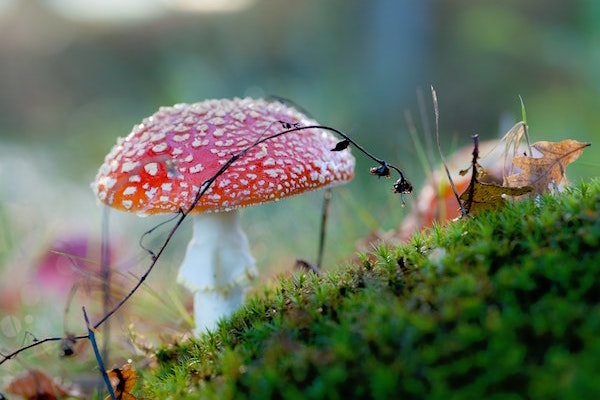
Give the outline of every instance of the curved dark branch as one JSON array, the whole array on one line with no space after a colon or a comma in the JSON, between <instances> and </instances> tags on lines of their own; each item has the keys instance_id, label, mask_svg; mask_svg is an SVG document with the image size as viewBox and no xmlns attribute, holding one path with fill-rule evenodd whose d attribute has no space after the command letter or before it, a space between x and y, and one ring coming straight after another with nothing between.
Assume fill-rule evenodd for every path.
<instances>
[{"instance_id":1,"label":"curved dark branch","mask_svg":"<svg viewBox=\"0 0 600 400\"><path fill-rule=\"evenodd\" d=\"M188 210L180 209L174 225L170 231L159 249L155 252L142 245L142 248L150 254L152 260L146 271L130 291L110 310L91 327L97 329L116 313L133 295L145 281L154 268L176 231L186 218L199 202L201 198L216 180L220 176L234 163L258 145L267 141L289 133L310 129L320 129L330 131L338 135L362 153L380 165L380 169L389 171L390 167L401 176L394 185L394 192L402 194L410 193L413 187L398 167L388 164L385 160L377 158L346 134L335 128L321 125L315 125L303 126L295 124L290 124L283 121L273 121L282 123L284 130L271 135L261 136L256 141L237 153L232 155L226 163L210 178L203 182ZM0 359L0 365L24 351L47 342L64 340L64 337L53 337L35 341L6 355L0 354L4 358ZM173 218L161 223L143 235L140 240L141 244L145 237L159 227L173 220ZM89 332L87 335L69 336L69 340L75 341L90 338ZM404 198L401 202L404 206Z\"/></svg>"}]
</instances>

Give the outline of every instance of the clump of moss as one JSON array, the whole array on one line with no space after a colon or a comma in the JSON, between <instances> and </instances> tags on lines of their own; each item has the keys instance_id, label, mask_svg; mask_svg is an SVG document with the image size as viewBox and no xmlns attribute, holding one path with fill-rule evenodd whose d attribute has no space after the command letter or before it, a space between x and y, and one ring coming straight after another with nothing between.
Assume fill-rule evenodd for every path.
<instances>
[{"instance_id":1,"label":"clump of moss","mask_svg":"<svg viewBox=\"0 0 600 400\"><path fill-rule=\"evenodd\" d=\"M145 376L142 396L154 398L341 398L493 398L590 398L600 394L600 279L600 181L594 181L557 196L547 196L512 204L497 212L489 212L414 236L410 244L394 249L381 244L372 257L363 254L360 262L321 276L305 273L282 281L278 287L250 300L246 307L219 326L217 331L182 346L158 352L159 368Z\"/></svg>"}]
</instances>

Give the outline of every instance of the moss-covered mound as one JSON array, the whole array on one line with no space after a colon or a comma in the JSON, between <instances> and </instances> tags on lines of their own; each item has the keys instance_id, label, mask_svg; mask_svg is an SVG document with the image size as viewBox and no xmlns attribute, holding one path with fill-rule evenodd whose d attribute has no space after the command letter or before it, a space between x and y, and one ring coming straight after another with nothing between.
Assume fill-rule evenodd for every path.
<instances>
[{"instance_id":1,"label":"moss-covered mound","mask_svg":"<svg viewBox=\"0 0 600 400\"><path fill-rule=\"evenodd\" d=\"M455 223L414 238L411 244L397 249L378 248L374 257L362 256L363 262L320 276L309 274L282 281L279 287L254 300L210 336L158 352L159 368L145 374L140 395L150 398L329 398L333 399L364 398L389 399L394 398L600 398L600 181L570 189L567 193L514 204L502 210Z\"/></svg>"}]
</instances>

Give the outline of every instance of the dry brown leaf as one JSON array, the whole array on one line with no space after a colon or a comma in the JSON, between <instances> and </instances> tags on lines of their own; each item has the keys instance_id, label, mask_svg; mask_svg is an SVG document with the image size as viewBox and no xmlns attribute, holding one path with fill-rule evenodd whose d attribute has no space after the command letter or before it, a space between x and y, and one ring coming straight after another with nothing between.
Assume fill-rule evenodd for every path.
<instances>
[{"instance_id":1,"label":"dry brown leaf","mask_svg":"<svg viewBox=\"0 0 600 400\"><path fill-rule=\"evenodd\" d=\"M534 143L532 147L539 151L543 156L539 158L527 156L521 156L513 158L513 165L521 169L521 172L507 176L508 187L532 186L535 193L543 193L556 186L566 183L565 172L566 166L576 160L581 154L584 148L592 144L588 143L579 142L575 140L568 139L560 142L554 142L542 141Z\"/></svg>"},{"instance_id":2,"label":"dry brown leaf","mask_svg":"<svg viewBox=\"0 0 600 400\"><path fill-rule=\"evenodd\" d=\"M139 399L130 393L135 385L137 378L135 370L131 364L127 363L120 368L116 368L107 371L108 376L115 393L116 398L119 400L135 400ZM110 400L110 395L105 398L105 400Z\"/></svg>"},{"instance_id":3,"label":"dry brown leaf","mask_svg":"<svg viewBox=\"0 0 600 400\"><path fill-rule=\"evenodd\" d=\"M22 397L26 399L37 399L56 400L64 397L69 394L67 390L57 383L44 372L38 369L32 369L11 381L9 385L6 388L6 393L14 394Z\"/></svg>"}]
</instances>

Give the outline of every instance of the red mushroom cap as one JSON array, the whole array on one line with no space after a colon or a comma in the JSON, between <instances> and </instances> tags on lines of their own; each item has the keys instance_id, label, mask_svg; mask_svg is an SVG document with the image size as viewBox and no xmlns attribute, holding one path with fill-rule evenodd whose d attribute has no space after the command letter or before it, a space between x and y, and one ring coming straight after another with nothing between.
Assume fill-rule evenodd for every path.
<instances>
[{"instance_id":1,"label":"red mushroom cap","mask_svg":"<svg viewBox=\"0 0 600 400\"><path fill-rule=\"evenodd\" d=\"M283 125L298 126L317 125L316 121L281 103L262 100L262 99L209 100L192 104L178 104L171 107L163 107L134 128L126 138L120 138L105 159L92 186L101 201L114 208L144 214L166 213L189 209L203 183L215 175L230 158L258 140L283 131ZM222 211L270 201L352 180L355 160L348 150L337 152L330 151L339 140L328 131L312 128L288 133L265 141L238 159L213 183L194 208L193 212Z\"/></svg>"}]
</instances>

